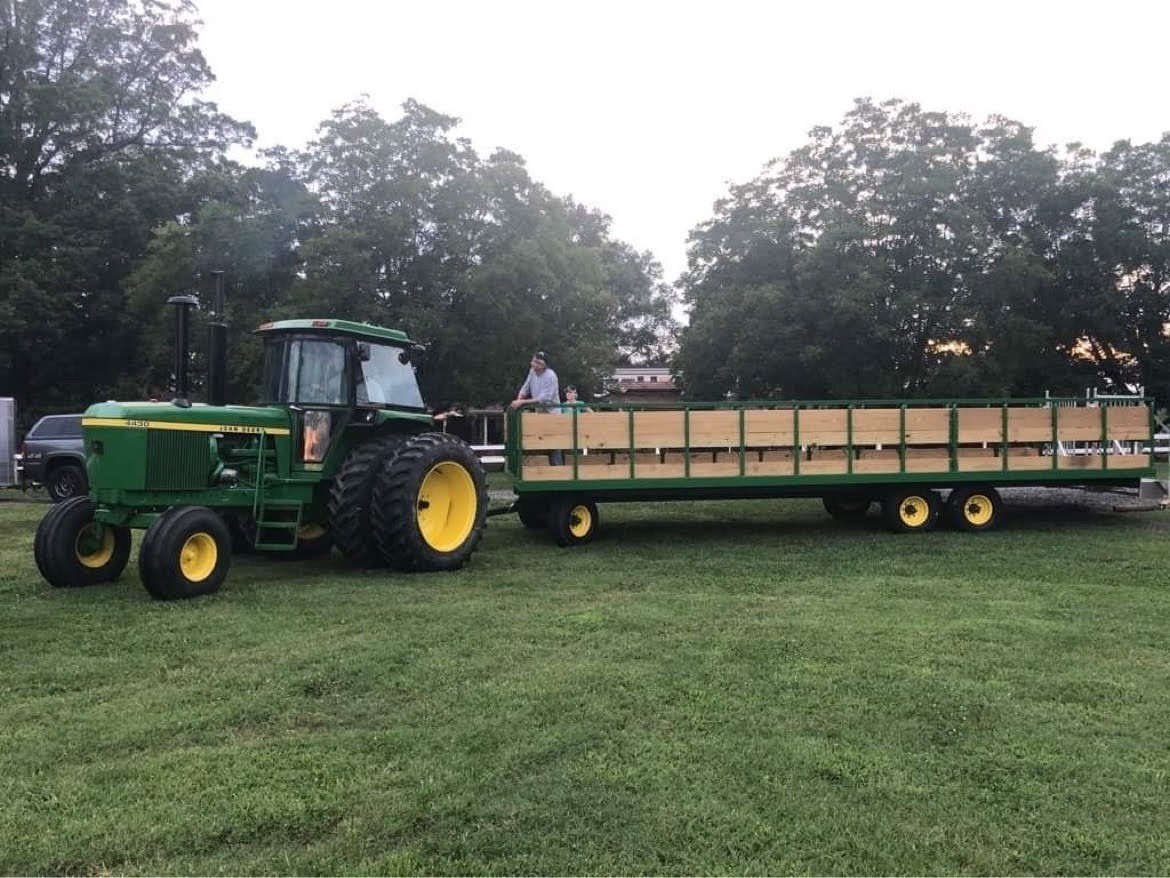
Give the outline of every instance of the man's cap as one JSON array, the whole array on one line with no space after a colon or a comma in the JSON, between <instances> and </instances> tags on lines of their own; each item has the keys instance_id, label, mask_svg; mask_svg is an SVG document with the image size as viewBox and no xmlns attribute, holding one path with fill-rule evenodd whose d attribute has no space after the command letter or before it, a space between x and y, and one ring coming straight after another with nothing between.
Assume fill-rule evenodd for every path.
<instances>
[{"instance_id":1,"label":"man's cap","mask_svg":"<svg viewBox=\"0 0 1170 878\"><path fill-rule=\"evenodd\" d=\"M577 390L576 386L571 384L566 386L565 390L567 391L565 392L576 392Z\"/></svg>"}]
</instances>

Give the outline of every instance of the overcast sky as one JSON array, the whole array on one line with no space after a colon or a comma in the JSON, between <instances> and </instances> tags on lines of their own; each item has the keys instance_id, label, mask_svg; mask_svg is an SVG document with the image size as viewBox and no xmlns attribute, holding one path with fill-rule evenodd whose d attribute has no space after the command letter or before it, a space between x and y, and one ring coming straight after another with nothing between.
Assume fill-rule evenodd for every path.
<instances>
[{"instance_id":1,"label":"overcast sky","mask_svg":"<svg viewBox=\"0 0 1170 878\"><path fill-rule=\"evenodd\" d=\"M712 215L712 205L731 185L756 177L766 161L802 145L811 126L837 123L857 96L919 101L926 109L1009 116L1034 127L1040 144L1079 141L1100 150L1118 139L1152 141L1170 128L1166 42L1170 27L1170 2L891 2L845 3L823 2L581 2L308 0L196 0L204 23L200 44L219 80L210 95L228 113L256 124L262 145L302 146L333 109L364 94L386 119L396 119L407 97L462 120L458 133L469 138L481 156L502 145L525 157L532 176L552 190L612 215L614 235L656 255L671 281L684 269L687 232Z\"/></svg>"}]
</instances>

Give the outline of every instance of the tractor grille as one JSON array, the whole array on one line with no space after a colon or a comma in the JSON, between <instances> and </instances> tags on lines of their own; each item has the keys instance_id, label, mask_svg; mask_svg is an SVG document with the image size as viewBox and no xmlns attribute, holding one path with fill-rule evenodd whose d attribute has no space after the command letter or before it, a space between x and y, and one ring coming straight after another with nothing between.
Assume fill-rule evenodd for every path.
<instances>
[{"instance_id":1,"label":"tractor grille","mask_svg":"<svg viewBox=\"0 0 1170 878\"><path fill-rule=\"evenodd\" d=\"M210 447L207 433L155 429L148 432L146 486L147 490L175 490L207 488L210 471Z\"/></svg>"}]
</instances>

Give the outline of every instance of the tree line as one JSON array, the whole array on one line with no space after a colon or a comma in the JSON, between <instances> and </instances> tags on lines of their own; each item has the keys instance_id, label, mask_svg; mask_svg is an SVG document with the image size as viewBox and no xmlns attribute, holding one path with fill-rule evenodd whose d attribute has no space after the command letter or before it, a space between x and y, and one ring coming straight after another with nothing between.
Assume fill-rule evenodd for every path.
<instances>
[{"instance_id":1,"label":"tree line","mask_svg":"<svg viewBox=\"0 0 1170 878\"><path fill-rule=\"evenodd\" d=\"M671 291L653 257L613 237L605 214L552 192L531 177L521 156L502 148L484 157L455 132L458 120L408 100L399 119L384 119L362 100L338 108L304 147L268 149L257 166L231 160L232 149L252 146L256 131L200 97L214 77L197 46L197 9L185 0L0 0L0 395L13 395L26 416L84 406L95 400L161 395L171 382L173 341L166 297L186 292L210 293L213 271L225 273L229 324L229 398L246 403L255 396L261 353L251 331L262 321L287 317L341 317L402 329L429 348L419 374L425 397L436 404L497 402L512 398L535 348L546 349L564 380L595 387L618 361L659 359L672 334ZM196 318L194 376L205 374L200 328Z\"/></svg>"},{"instance_id":2,"label":"tree line","mask_svg":"<svg viewBox=\"0 0 1170 878\"><path fill-rule=\"evenodd\" d=\"M202 98L214 76L198 48L197 8L187 0L0 0L0 395L13 395L25 416L80 408L95 400L164 394L171 380L172 334L168 295L210 291L212 272L223 271L228 290L230 398L253 400L261 356L251 329L269 318L335 316L403 329L430 350L419 374L425 397L434 402L494 403L512 396L533 348L548 349L561 379L596 389L616 363L671 362L688 397L788 398L1027 395L1139 384L1163 399L1169 398L1170 139L1139 145L1122 142L1100 156L1076 145L1060 151L1038 147L1021 123L925 111L913 103L858 101L839 126L814 129L807 144L770 164L758 178L733 188L689 238L687 271L675 290L653 257L612 236L609 217L532 180L521 155L501 148L484 157L457 133L458 120L411 100L390 120L360 100L336 109L307 145L266 150L253 165L232 160L236 150L253 146L256 131ZM671 308L681 294L690 324L676 327ZM194 374L202 374L202 339L197 331Z\"/></svg>"},{"instance_id":3,"label":"tree line","mask_svg":"<svg viewBox=\"0 0 1170 878\"><path fill-rule=\"evenodd\" d=\"M732 189L690 239L690 266L681 286L692 317L675 362L688 391L699 398L735 394L743 398L870 398L1076 395L1089 387L1123 392L1139 386L1164 402L1170 394L1170 133L1154 144L1119 142L1101 156L1075 143L1062 150L1037 147L1028 126L1001 117L977 124L963 115L925 111L913 102L860 99L837 127L817 127L806 145L771 163L758 178Z\"/></svg>"}]
</instances>

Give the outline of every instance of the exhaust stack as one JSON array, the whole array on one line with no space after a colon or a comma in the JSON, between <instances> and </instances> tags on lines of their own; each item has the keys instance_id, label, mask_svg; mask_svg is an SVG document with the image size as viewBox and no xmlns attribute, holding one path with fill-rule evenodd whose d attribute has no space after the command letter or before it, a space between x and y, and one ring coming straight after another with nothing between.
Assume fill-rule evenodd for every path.
<instances>
[{"instance_id":1,"label":"exhaust stack","mask_svg":"<svg viewBox=\"0 0 1170 878\"><path fill-rule=\"evenodd\" d=\"M208 404L215 406L222 406L226 404L226 360L227 326L224 301L223 278L223 271L214 271L215 289L208 330Z\"/></svg>"},{"instance_id":2,"label":"exhaust stack","mask_svg":"<svg viewBox=\"0 0 1170 878\"><path fill-rule=\"evenodd\" d=\"M190 407L188 375L189 345L189 310L198 306L198 300L195 296L181 295L168 298L167 304L176 306L175 398L171 401L174 405L184 408Z\"/></svg>"}]
</instances>

